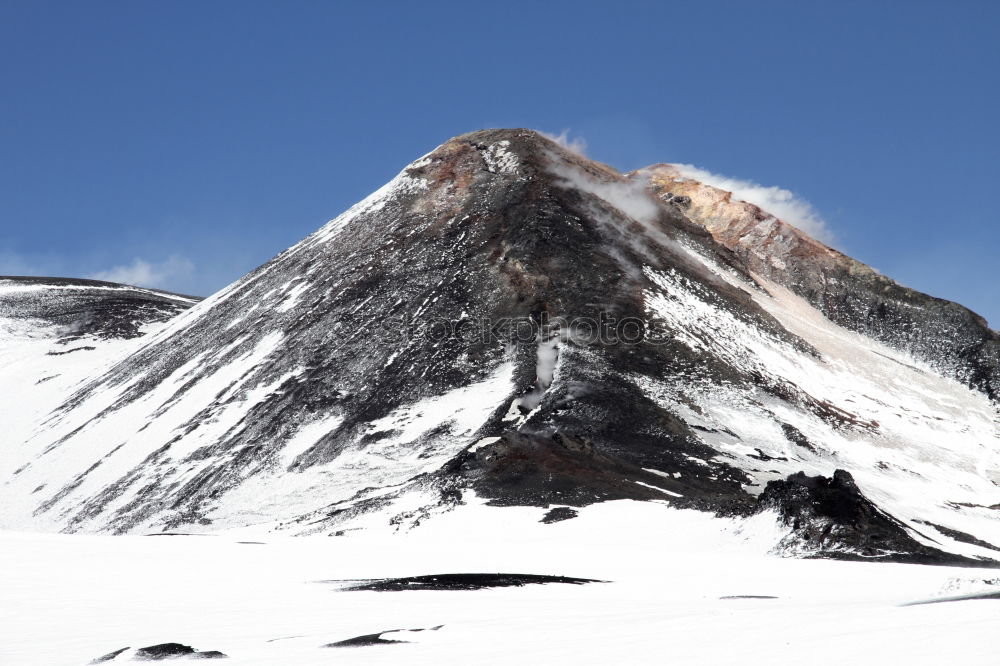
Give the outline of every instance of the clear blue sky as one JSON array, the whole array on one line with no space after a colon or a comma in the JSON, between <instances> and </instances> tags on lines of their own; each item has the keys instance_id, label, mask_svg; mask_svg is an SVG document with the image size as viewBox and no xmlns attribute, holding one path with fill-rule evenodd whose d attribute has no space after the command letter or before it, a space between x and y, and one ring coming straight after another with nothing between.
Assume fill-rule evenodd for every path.
<instances>
[{"instance_id":1,"label":"clear blue sky","mask_svg":"<svg viewBox=\"0 0 1000 666\"><path fill-rule=\"evenodd\" d=\"M625 170L660 161L688 162L714 172L790 189L818 209L836 238L836 246L910 286L962 302L1000 324L1000 220L996 203L1000 182L1000 1L677 2L334 2L37 2L1 1L0 9L0 273L111 275L123 267L165 288L204 295L217 289L303 237L394 175L403 165L454 135L483 127L524 126L584 138L589 155Z\"/></svg>"}]
</instances>

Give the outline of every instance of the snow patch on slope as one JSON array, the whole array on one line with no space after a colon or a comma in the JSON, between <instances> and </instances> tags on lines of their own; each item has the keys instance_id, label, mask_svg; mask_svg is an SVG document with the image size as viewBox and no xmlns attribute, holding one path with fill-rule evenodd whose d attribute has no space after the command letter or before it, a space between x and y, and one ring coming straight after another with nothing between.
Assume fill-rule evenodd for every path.
<instances>
[{"instance_id":1,"label":"snow patch on slope","mask_svg":"<svg viewBox=\"0 0 1000 666\"><path fill-rule=\"evenodd\" d=\"M519 162L518 158L514 153L510 151L510 141L506 140L501 140L491 145L482 153L484 158L491 173L512 174L516 172Z\"/></svg>"}]
</instances>

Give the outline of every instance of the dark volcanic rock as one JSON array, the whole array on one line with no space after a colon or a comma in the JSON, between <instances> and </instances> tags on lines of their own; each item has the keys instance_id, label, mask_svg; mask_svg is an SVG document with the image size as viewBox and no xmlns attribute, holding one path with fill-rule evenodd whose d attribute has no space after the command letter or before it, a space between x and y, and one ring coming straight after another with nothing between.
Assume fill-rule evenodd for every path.
<instances>
[{"instance_id":1,"label":"dark volcanic rock","mask_svg":"<svg viewBox=\"0 0 1000 666\"><path fill-rule=\"evenodd\" d=\"M769 595L729 595L725 596L719 597L720 600L739 600L743 599L748 600L768 600L777 599L780 597Z\"/></svg>"},{"instance_id":2,"label":"dark volcanic rock","mask_svg":"<svg viewBox=\"0 0 1000 666\"><path fill-rule=\"evenodd\" d=\"M458 590L467 591L500 587L520 587L533 584L568 584L579 585L588 583L605 582L598 580L549 575L521 574L459 573L416 576L412 577L358 581L323 581L328 582L346 583L342 591L404 591L421 590L454 591Z\"/></svg>"},{"instance_id":3,"label":"dark volcanic rock","mask_svg":"<svg viewBox=\"0 0 1000 666\"><path fill-rule=\"evenodd\" d=\"M553 503L581 506L598 501L621 499L663 499L668 496L663 490L635 483L637 479L652 482L665 480L642 470L639 466L601 452L590 440L555 432L547 435L542 433L505 433L501 441L460 457L446 470L466 478L478 495L489 498L494 505L533 504L543 506Z\"/></svg>"},{"instance_id":4,"label":"dark volcanic rock","mask_svg":"<svg viewBox=\"0 0 1000 666\"><path fill-rule=\"evenodd\" d=\"M1000 600L1000 592L982 592L972 594L943 597L939 598L910 602L902 605L905 606L912 606L933 604L980 600Z\"/></svg>"},{"instance_id":5,"label":"dark volcanic rock","mask_svg":"<svg viewBox=\"0 0 1000 666\"><path fill-rule=\"evenodd\" d=\"M327 644L321 647L333 648L348 647L365 647L379 645L402 644L409 642L409 641L387 639L382 638L382 634L391 632L380 632L380 633L364 635L359 636Z\"/></svg>"},{"instance_id":6,"label":"dark volcanic rock","mask_svg":"<svg viewBox=\"0 0 1000 666\"><path fill-rule=\"evenodd\" d=\"M758 510L774 510L793 531L784 546L802 551L807 555L849 559L859 558L934 564L962 564L985 566L988 562L949 554L917 542L903 524L877 507L861 492L850 473L837 469L832 477L808 476L801 472L791 475L786 480L770 481L758 499Z\"/></svg>"},{"instance_id":7,"label":"dark volcanic rock","mask_svg":"<svg viewBox=\"0 0 1000 666\"><path fill-rule=\"evenodd\" d=\"M183 657L198 659L204 659L227 658L227 655L221 652L213 650L209 651L200 651L188 646L177 643L164 643L137 649L133 658L137 660L162 660Z\"/></svg>"},{"instance_id":8,"label":"dark volcanic rock","mask_svg":"<svg viewBox=\"0 0 1000 666\"><path fill-rule=\"evenodd\" d=\"M144 660L159 660L194 654L197 651L192 647L177 643L164 643L137 649L135 655L135 659Z\"/></svg>"},{"instance_id":9,"label":"dark volcanic rock","mask_svg":"<svg viewBox=\"0 0 1000 666\"><path fill-rule=\"evenodd\" d=\"M327 644L322 646L328 648L355 647L365 647L378 645L401 644L411 642L403 640L382 638L385 634L389 634L401 632L412 632L435 631L440 629L445 625L440 625L430 628L400 629L388 630L373 634L363 635Z\"/></svg>"},{"instance_id":10,"label":"dark volcanic rock","mask_svg":"<svg viewBox=\"0 0 1000 666\"><path fill-rule=\"evenodd\" d=\"M93 664L102 663L110 661L115 659L119 655L129 649L129 647L125 647L120 649L104 655L95 659L89 663Z\"/></svg>"},{"instance_id":11,"label":"dark volcanic rock","mask_svg":"<svg viewBox=\"0 0 1000 666\"><path fill-rule=\"evenodd\" d=\"M571 519L578 515L577 511L569 507L556 507L549 510L543 517L540 522L548 524L559 522Z\"/></svg>"}]
</instances>

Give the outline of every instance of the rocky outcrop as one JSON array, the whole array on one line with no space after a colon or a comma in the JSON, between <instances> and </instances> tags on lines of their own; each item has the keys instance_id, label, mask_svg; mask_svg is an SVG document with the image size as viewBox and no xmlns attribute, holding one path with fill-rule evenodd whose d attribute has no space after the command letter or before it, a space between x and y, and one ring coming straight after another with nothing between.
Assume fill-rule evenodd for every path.
<instances>
[{"instance_id":1,"label":"rocky outcrop","mask_svg":"<svg viewBox=\"0 0 1000 666\"><path fill-rule=\"evenodd\" d=\"M963 306L909 289L858 261L826 245L757 206L734 198L732 193L695 180L673 165L659 164L636 172L634 178L647 180L660 199L678 208L690 219L704 226L717 241L734 252L748 271L794 290L836 323L911 354L996 400L1000 395L1000 334L990 329L984 319Z\"/></svg>"},{"instance_id":2,"label":"rocky outcrop","mask_svg":"<svg viewBox=\"0 0 1000 666\"><path fill-rule=\"evenodd\" d=\"M838 468L831 477L809 476L800 472L779 480L769 482L758 500L758 511L776 511L782 522L792 530L779 547L779 552L783 550L796 555L850 559L858 558L899 562L981 566L995 562L958 556L921 543L903 524L879 508L862 493L849 472Z\"/></svg>"},{"instance_id":3,"label":"rocky outcrop","mask_svg":"<svg viewBox=\"0 0 1000 666\"><path fill-rule=\"evenodd\" d=\"M559 504L582 506L596 502L621 499L648 500L668 500L679 506L730 511L752 504L752 498L740 485L749 479L724 464L708 466L698 464L693 453L711 457L711 452L698 449L695 439L678 441L676 447L670 449L670 465L676 472L669 474L642 468L638 463L605 452L591 440L558 432L540 433L507 432L495 443L484 445L461 455L442 471L446 479L461 478L456 487L471 487L479 497L488 498L493 505L539 505ZM656 463L661 469L669 464L662 459Z\"/></svg>"},{"instance_id":4,"label":"rocky outcrop","mask_svg":"<svg viewBox=\"0 0 1000 666\"><path fill-rule=\"evenodd\" d=\"M163 643L145 647L130 651L130 648L123 648L94 659L89 663L94 664L113 662L138 661L159 661L180 659L184 660L199 659L213 659L228 658L228 655L216 650L198 650L190 646L179 643Z\"/></svg>"}]
</instances>

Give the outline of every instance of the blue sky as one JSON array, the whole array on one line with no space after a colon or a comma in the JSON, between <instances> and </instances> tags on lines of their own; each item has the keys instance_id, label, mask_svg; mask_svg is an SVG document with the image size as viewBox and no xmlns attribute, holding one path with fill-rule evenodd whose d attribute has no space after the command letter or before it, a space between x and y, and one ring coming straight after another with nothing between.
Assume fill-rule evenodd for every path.
<instances>
[{"instance_id":1,"label":"blue sky","mask_svg":"<svg viewBox=\"0 0 1000 666\"><path fill-rule=\"evenodd\" d=\"M452 136L482 127L530 127L583 139L590 156L625 170L660 161L689 163L710 171L792 191L823 217L837 247L912 287L962 302L1000 324L1000 287L996 267L1000 228L995 198L1000 188L1000 3L983 1L797 2L333 2L3 2L0 14L0 273L121 277L198 295L216 290L306 235L393 176L402 166Z\"/></svg>"}]
</instances>

